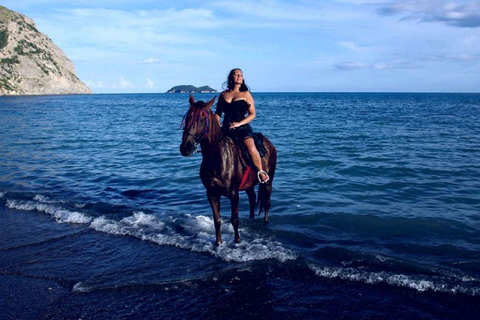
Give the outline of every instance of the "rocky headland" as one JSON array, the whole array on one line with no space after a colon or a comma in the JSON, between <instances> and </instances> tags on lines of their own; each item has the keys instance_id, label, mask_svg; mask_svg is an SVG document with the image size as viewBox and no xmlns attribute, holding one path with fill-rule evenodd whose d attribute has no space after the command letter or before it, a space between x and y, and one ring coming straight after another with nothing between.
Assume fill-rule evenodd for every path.
<instances>
[{"instance_id":1,"label":"rocky headland","mask_svg":"<svg viewBox=\"0 0 480 320\"><path fill-rule=\"evenodd\" d=\"M0 95L38 95L61 94L90 94L91 90L75 75L74 65L60 48L46 35L38 31L33 20L19 13L10 10L0 5Z\"/></svg>"}]
</instances>

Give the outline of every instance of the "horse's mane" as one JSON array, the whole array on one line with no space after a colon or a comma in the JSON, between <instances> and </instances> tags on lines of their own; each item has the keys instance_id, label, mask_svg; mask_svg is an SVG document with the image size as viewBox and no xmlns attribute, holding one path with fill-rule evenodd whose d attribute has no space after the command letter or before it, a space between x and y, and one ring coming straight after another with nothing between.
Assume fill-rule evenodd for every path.
<instances>
[{"instance_id":1,"label":"horse's mane","mask_svg":"<svg viewBox=\"0 0 480 320\"><path fill-rule=\"evenodd\" d=\"M204 109L205 103L202 101L197 101L185 114L183 117L181 126L183 130L189 130L194 124L199 122L203 117L205 120L205 124L203 130L203 138L208 140L210 144L217 143L223 136L220 125L217 121L215 116L211 109Z\"/></svg>"}]
</instances>

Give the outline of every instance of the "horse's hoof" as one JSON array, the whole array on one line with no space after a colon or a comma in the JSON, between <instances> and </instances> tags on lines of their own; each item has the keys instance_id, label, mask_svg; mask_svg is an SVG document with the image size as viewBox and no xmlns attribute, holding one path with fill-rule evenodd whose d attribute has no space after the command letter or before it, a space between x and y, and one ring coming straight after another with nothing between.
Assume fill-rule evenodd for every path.
<instances>
[{"instance_id":1,"label":"horse's hoof","mask_svg":"<svg viewBox=\"0 0 480 320\"><path fill-rule=\"evenodd\" d=\"M268 220L264 220L264 226L266 226L270 223L269 222Z\"/></svg>"},{"instance_id":2,"label":"horse's hoof","mask_svg":"<svg viewBox=\"0 0 480 320\"><path fill-rule=\"evenodd\" d=\"M236 243L240 243L241 241L241 239L239 238L237 238L233 241Z\"/></svg>"}]
</instances>

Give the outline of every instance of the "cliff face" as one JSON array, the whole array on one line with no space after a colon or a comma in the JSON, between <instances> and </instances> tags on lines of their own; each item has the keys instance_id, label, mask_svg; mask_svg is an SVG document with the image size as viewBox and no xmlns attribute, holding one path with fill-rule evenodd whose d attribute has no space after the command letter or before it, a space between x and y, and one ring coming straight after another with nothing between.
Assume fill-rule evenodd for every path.
<instances>
[{"instance_id":1,"label":"cliff face","mask_svg":"<svg viewBox=\"0 0 480 320\"><path fill-rule=\"evenodd\" d=\"M34 95L57 94L87 94L92 92L75 74L74 66L62 50L58 47L44 34L38 31L34 21L25 16L0 6L0 95Z\"/></svg>"}]
</instances>

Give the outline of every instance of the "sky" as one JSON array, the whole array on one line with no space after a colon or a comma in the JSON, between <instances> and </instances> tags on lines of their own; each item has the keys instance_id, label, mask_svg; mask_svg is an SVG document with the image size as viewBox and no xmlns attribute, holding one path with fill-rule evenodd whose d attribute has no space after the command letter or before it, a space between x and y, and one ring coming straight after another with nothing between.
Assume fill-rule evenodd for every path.
<instances>
[{"instance_id":1,"label":"sky","mask_svg":"<svg viewBox=\"0 0 480 320\"><path fill-rule=\"evenodd\" d=\"M220 91L229 71L238 67L242 69L247 84L253 92L480 92L480 1L408 0L389 1L335 0L318 1L310 0L201 1L125 0L0 0L0 4L32 18L40 31L49 36L67 55L74 63L77 76L96 93L162 93L176 85L210 86Z\"/></svg>"}]
</instances>

